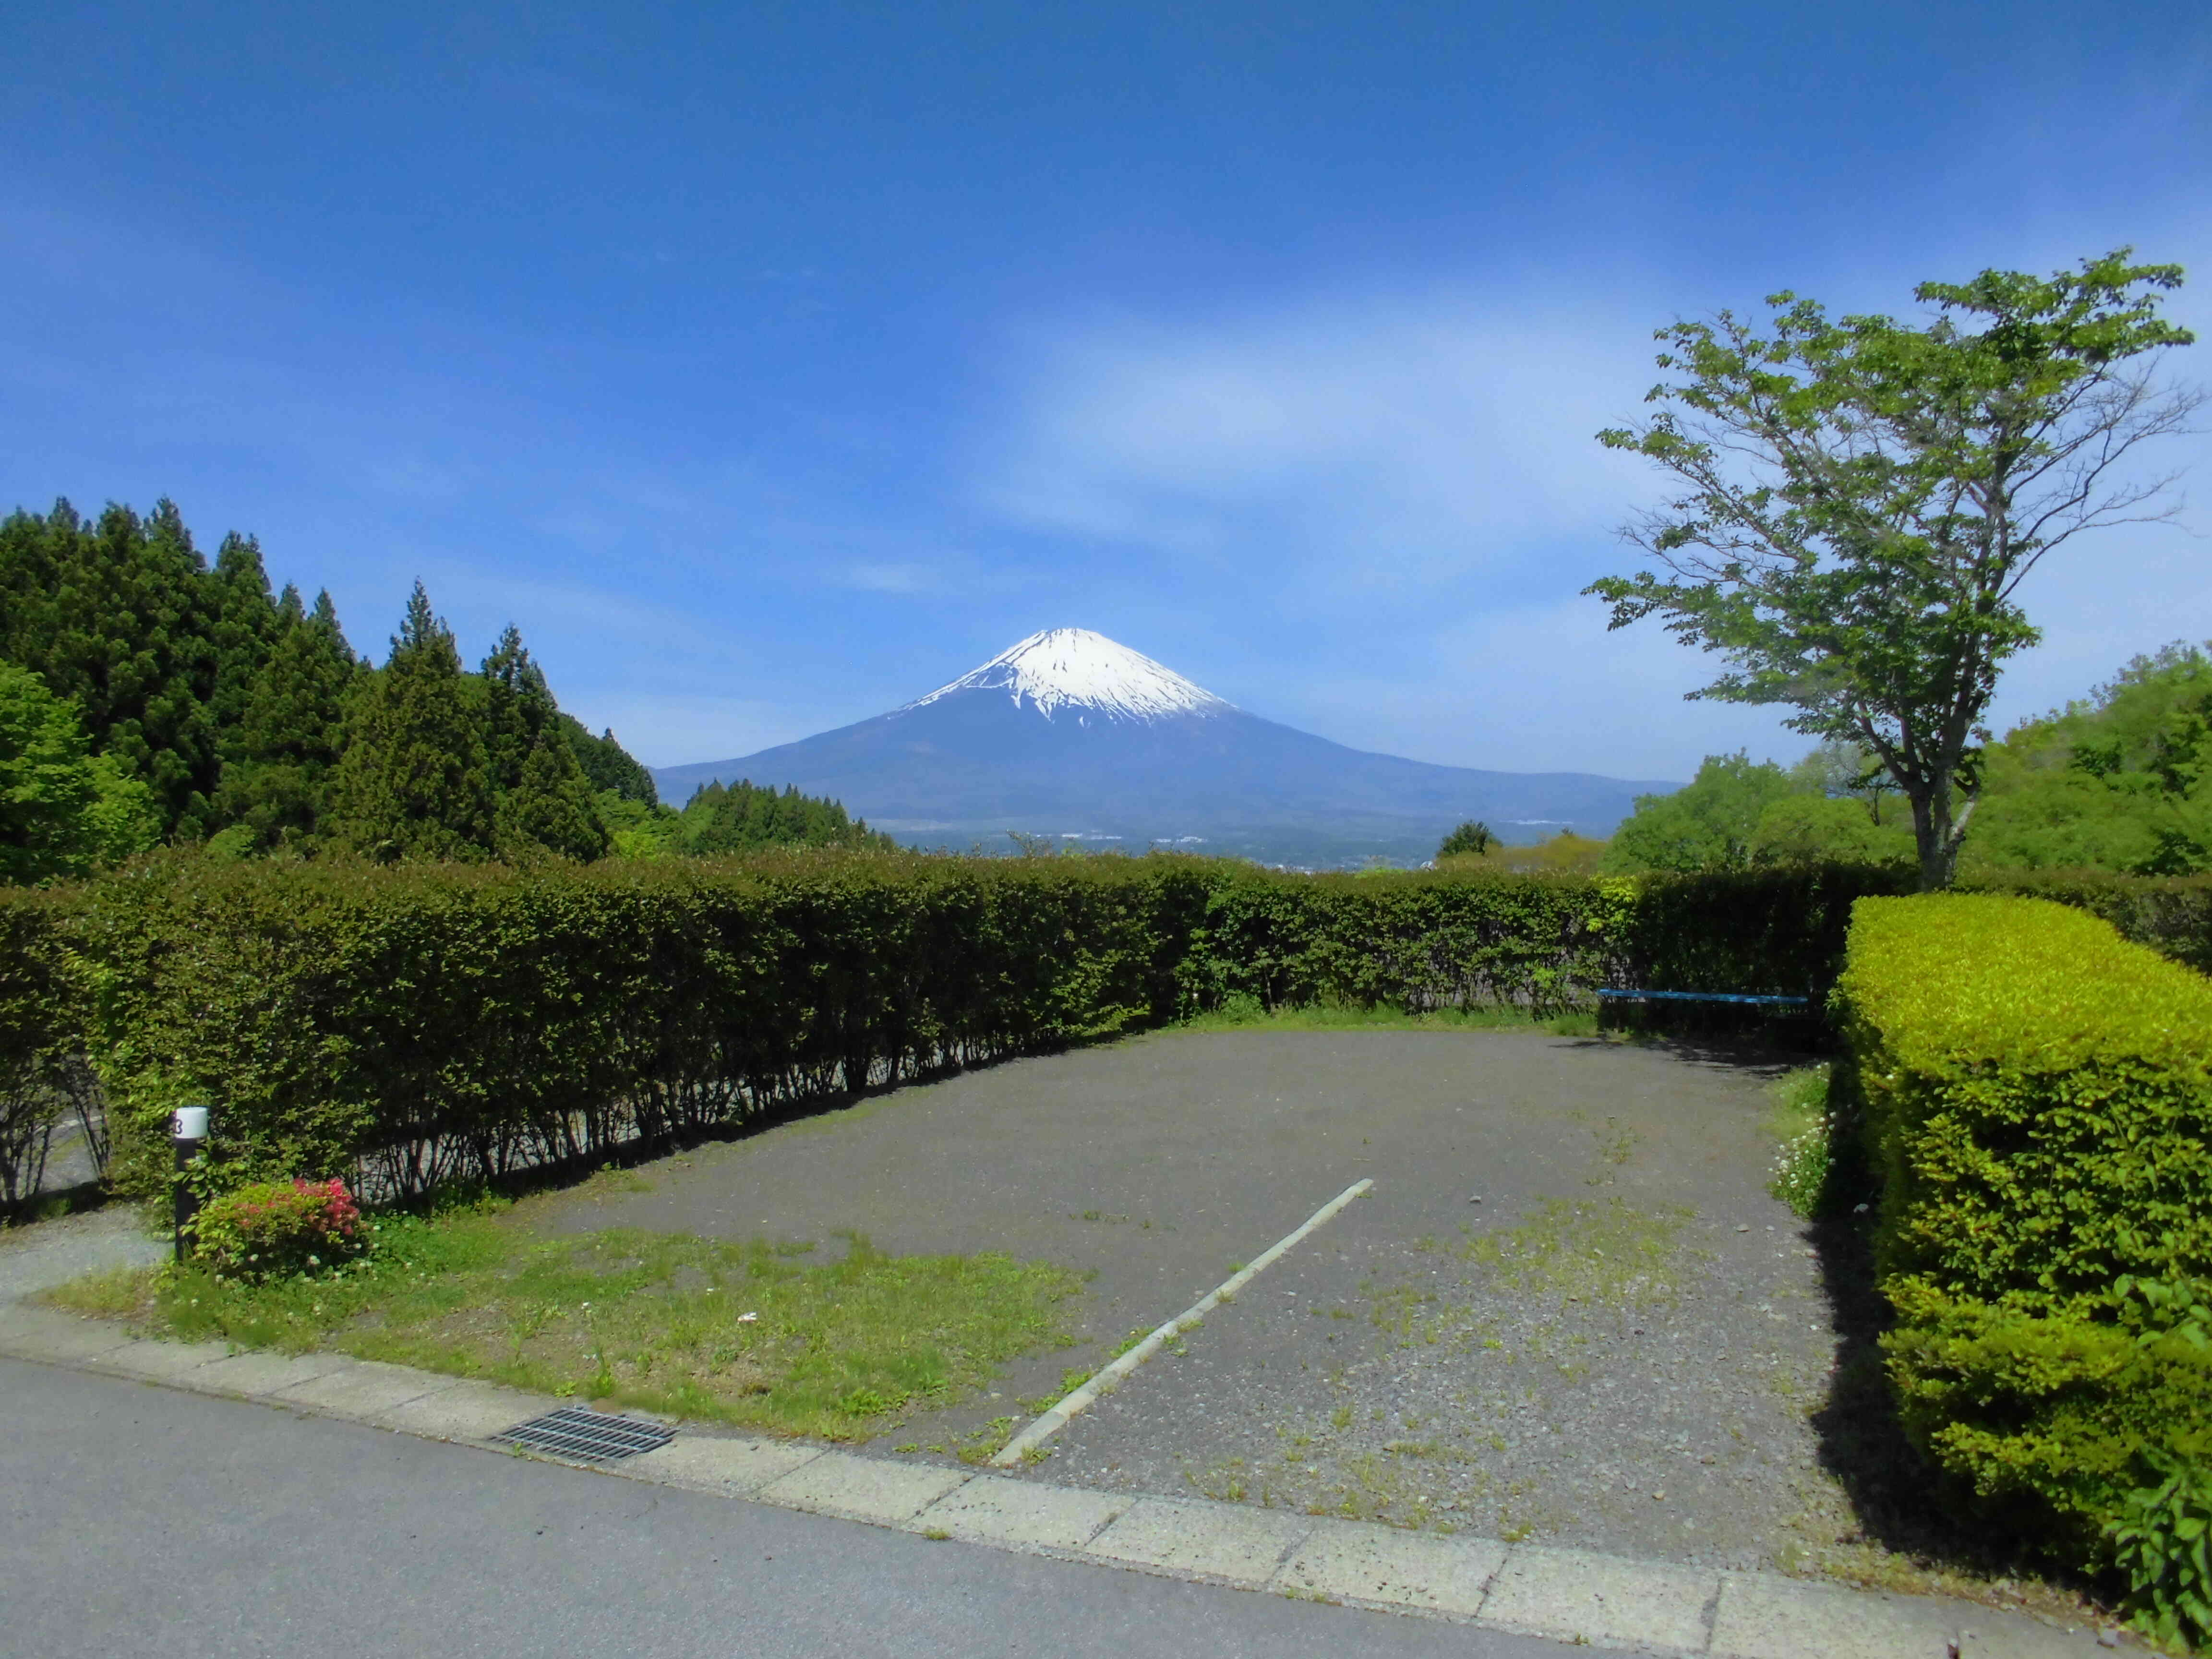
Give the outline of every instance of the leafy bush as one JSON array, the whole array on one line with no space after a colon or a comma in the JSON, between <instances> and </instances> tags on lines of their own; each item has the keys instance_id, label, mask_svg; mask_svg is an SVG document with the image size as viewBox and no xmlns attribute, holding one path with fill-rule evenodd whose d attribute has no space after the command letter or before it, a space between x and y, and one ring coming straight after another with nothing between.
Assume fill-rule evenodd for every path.
<instances>
[{"instance_id":1,"label":"leafy bush","mask_svg":"<svg viewBox=\"0 0 2212 1659\"><path fill-rule=\"evenodd\" d=\"M1861 902L1836 999L1850 1048L1841 1091L1864 1122L1869 1155L1881 1178L1875 1257L1898 1324L1884 1340L1905 1428L1936 1462L2016 1516L2039 1517L2051 1546L2087 1565L2110 1563L2112 1528L2162 1457L2202 1462L2212 1449L2212 1347L2155 1286L2195 1284L2212 1272L2212 983L2125 940L2094 917L2039 900L1953 895Z\"/></svg>"},{"instance_id":2,"label":"leafy bush","mask_svg":"<svg viewBox=\"0 0 2212 1659\"><path fill-rule=\"evenodd\" d=\"M2201 1644L2212 1639L2212 1468L2154 1452L2148 1460L2160 1478L2157 1484L2130 1493L2110 1531L2119 1565L2130 1579L2137 1621L2161 1641Z\"/></svg>"},{"instance_id":3,"label":"leafy bush","mask_svg":"<svg viewBox=\"0 0 2212 1659\"><path fill-rule=\"evenodd\" d=\"M76 1111L96 1167L104 1162L107 1144L92 1078L82 1050L90 1012L90 979L82 958L68 947L66 901L44 892L0 887L0 1209L11 1208L39 1188L53 1131L66 1114Z\"/></svg>"},{"instance_id":4,"label":"leafy bush","mask_svg":"<svg viewBox=\"0 0 2212 1659\"><path fill-rule=\"evenodd\" d=\"M192 1224L192 1253L219 1278L252 1282L314 1273L339 1267L366 1252L369 1238L356 1205L342 1179L316 1182L302 1179L255 1183L215 1197L203 1206Z\"/></svg>"},{"instance_id":5,"label":"leafy bush","mask_svg":"<svg viewBox=\"0 0 2212 1659\"><path fill-rule=\"evenodd\" d=\"M2212 973L2212 877L2145 878L2096 871L1976 872L1961 880L1962 890L2042 897L2092 913L2112 925L2124 937L2206 973Z\"/></svg>"}]
</instances>

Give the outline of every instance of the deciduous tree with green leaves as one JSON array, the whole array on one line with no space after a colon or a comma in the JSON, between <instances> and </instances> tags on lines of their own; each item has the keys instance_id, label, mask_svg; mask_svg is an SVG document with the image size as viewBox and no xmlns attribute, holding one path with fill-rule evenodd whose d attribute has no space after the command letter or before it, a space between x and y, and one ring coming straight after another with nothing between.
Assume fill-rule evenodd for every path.
<instances>
[{"instance_id":1,"label":"deciduous tree with green leaves","mask_svg":"<svg viewBox=\"0 0 2212 1659\"><path fill-rule=\"evenodd\" d=\"M136 778L125 775L110 757L94 754L76 707L52 694L37 672L0 660L0 883L23 885L85 873L148 848L160 834L155 803L149 788Z\"/></svg>"},{"instance_id":2,"label":"deciduous tree with green leaves","mask_svg":"<svg viewBox=\"0 0 2212 1659\"><path fill-rule=\"evenodd\" d=\"M1984 717L2004 661L2039 638L2019 600L2020 584L2045 556L2084 531L2170 515L2157 506L2172 479L2135 471L2128 458L2144 441L2184 430L2202 394L2156 383L2152 356L2194 337L2158 314L2162 295L2182 283L2179 265L2136 264L2125 247L2046 278L1992 269L1964 283L1923 283L1915 296L1936 313L1922 327L1881 315L1830 316L1818 303L1786 292L1771 296L1765 330L1729 312L1660 330L1659 366L1683 377L1652 389L1653 417L1598 434L1607 447L1645 455L1686 488L1624 531L1662 569L1600 580L1585 591L1608 600L1614 629L1656 615L1680 640L1721 654L1729 669L1692 696L1794 707L1793 729L1860 744L1875 755L1910 805L1923 887L1949 884L1978 792Z\"/></svg>"},{"instance_id":3,"label":"deciduous tree with green leaves","mask_svg":"<svg viewBox=\"0 0 2212 1659\"><path fill-rule=\"evenodd\" d=\"M1497 838L1486 823L1472 820L1461 823L1441 842L1437 856L1439 860L1457 856L1484 856L1497 844Z\"/></svg>"}]
</instances>

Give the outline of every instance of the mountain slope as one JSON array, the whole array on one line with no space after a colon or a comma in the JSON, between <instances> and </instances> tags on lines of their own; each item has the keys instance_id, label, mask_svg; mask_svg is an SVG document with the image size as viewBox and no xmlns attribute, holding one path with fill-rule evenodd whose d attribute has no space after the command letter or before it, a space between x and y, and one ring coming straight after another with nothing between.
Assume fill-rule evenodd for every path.
<instances>
[{"instance_id":1,"label":"mountain slope","mask_svg":"<svg viewBox=\"0 0 2212 1659\"><path fill-rule=\"evenodd\" d=\"M919 845L996 843L1010 830L1136 844L1157 841L1284 862L1330 864L1375 854L1408 861L1427 857L1446 830L1467 817L1483 818L1510 841L1532 841L1570 824L1583 834L1604 835L1631 810L1633 795L1677 787L1576 774L1516 774L1439 766L1355 750L1249 714L1140 654L1088 630L1055 629L1031 636L990 662L896 711L747 757L655 771L664 798L680 802L707 781L745 779L833 797L877 827Z\"/></svg>"}]
</instances>

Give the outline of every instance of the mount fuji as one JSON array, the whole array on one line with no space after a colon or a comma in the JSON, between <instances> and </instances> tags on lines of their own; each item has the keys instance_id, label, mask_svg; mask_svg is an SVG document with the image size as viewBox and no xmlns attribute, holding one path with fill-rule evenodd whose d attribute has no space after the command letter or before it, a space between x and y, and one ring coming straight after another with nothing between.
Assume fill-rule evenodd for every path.
<instances>
[{"instance_id":1,"label":"mount fuji","mask_svg":"<svg viewBox=\"0 0 2212 1659\"><path fill-rule=\"evenodd\" d=\"M750 781L830 797L898 839L918 846L1000 846L1009 830L1140 849L1153 843L1311 867L1354 864L1371 856L1408 864L1430 857L1444 833L1468 818L1483 819L1506 842L1532 842L1566 828L1602 837L1632 809L1632 797L1680 787L1573 773L1513 774L1437 765L1352 749L1247 713L1145 655L1088 629L1055 629L1034 635L967 674L896 709L845 727L732 760L655 769L663 798L679 803L708 781Z\"/></svg>"}]
</instances>

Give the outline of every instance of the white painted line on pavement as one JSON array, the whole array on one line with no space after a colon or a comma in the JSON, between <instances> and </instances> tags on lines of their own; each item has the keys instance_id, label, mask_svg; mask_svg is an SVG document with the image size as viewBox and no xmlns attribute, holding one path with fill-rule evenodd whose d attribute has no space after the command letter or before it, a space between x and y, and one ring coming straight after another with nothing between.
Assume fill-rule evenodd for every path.
<instances>
[{"instance_id":1,"label":"white painted line on pavement","mask_svg":"<svg viewBox=\"0 0 2212 1659\"><path fill-rule=\"evenodd\" d=\"M1030 1449L1042 1443L1152 1357L1173 1337L1201 1323L1206 1314L1224 1300L1232 1300L1243 1286L1360 1195L1373 1188L1372 1179L1363 1178L1328 1202L1296 1229L1182 1314L1163 1324L1036 1419L989 1461L994 1467L1016 1466Z\"/></svg>"}]
</instances>

